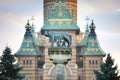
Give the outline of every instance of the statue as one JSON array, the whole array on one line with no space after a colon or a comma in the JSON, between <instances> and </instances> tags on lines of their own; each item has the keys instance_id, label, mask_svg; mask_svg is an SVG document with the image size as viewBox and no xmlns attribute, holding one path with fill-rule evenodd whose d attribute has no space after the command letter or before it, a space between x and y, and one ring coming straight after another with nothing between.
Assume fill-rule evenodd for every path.
<instances>
[{"instance_id":1,"label":"statue","mask_svg":"<svg viewBox=\"0 0 120 80\"><path fill-rule=\"evenodd\" d=\"M60 47L61 46L60 42L61 44L60 40L57 40L57 47Z\"/></svg>"},{"instance_id":2,"label":"statue","mask_svg":"<svg viewBox=\"0 0 120 80\"><path fill-rule=\"evenodd\" d=\"M71 46L71 42L72 44L71 40L72 42L71 37L67 32L60 32L48 31L50 32L46 31L45 31L43 35L44 35L49 38L51 43L51 47L48 48L48 52L49 58L53 63L54 65L55 63L55 75L54 79L55 78L54 80L66 80L66 73L67 75L66 70L67 72L66 68L66 64L69 63L67 62L71 60L72 53Z\"/></svg>"},{"instance_id":3,"label":"statue","mask_svg":"<svg viewBox=\"0 0 120 80\"><path fill-rule=\"evenodd\" d=\"M54 45L55 41L57 43L57 47L67 47L71 47L71 37L68 33L64 32L51 32L53 31L49 32L47 31L43 34L46 36L50 38L51 43L51 47L56 47ZM67 43L67 46L66 45Z\"/></svg>"}]
</instances>

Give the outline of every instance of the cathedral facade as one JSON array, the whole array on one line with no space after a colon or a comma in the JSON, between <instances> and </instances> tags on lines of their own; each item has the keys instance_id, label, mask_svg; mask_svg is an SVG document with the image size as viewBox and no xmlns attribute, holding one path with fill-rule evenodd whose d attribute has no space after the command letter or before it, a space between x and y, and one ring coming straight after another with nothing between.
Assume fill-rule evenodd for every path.
<instances>
[{"instance_id":1,"label":"cathedral facade","mask_svg":"<svg viewBox=\"0 0 120 80\"><path fill-rule=\"evenodd\" d=\"M23 41L20 48L19 49L16 53L16 55L18 59L18 63L25 68L20 72L23 73L26 75L25 80L55 80L55 64L52 63L49 58L48 52L49 46L50 48L51 41L49 38L44 36L45 32L64 32L68 33L71 37L71 43L72 41L71 47L72 53L71 60L65 66L65 73L66 80L96 80L95 75L93 71L96 70L100 71L100 64L103 60L103 58L105 55L105 53L101 48L98 41L96 32L95 31L96 27L93 21L92 20L91 24L86 26L84 37L83 34L80 30L80 27L76 24L77 22L77 0L44 0L44 24L42 27L40 32L38 32L38 38L34 30L34 25L29 23L29 20L25 26L26 31L24 35Z\"/></svg>"}]
</instances>

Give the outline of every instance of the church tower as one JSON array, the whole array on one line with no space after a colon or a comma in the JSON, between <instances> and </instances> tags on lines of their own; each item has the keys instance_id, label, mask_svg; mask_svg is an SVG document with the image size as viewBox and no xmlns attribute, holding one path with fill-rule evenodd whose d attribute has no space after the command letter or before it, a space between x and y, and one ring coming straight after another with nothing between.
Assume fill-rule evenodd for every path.
<instances>
[{"instance_id":1,"label":"church tower","mask_svg":"<svg viewBox=\"0 0 120 80\"><path fill-rule=\"evenodd\" d=\"M71 16L74 20L75 23L77 23L77 0L64 0L67 6L68 11L69 11ZM44 24L47 20L48 22L48 17L50 13L50 11L54 9L53 7L54 3L56 0L43 0L44 7L43 5L44 9Z\"/></svg>"},{"instance_id":2,"label":"church tower","mask_svg":"<svg viewBox=\"0 0 120 80\"><path fill-rule=\"evenodd\" d=\"M37 39L34 34L34 28L32 24L32 27L29 23L29 20L25 27L26 31L24 35L24 36L20 49L16 52L15 56L16 55L18 59L18 63L22 66L23 66L23 71L22 69L21 73L25 74L25 80L40 80L40 69L39 71L40 67L38 66L39 58L41 55L41 54L38 49L39 46L37 45L40 45Z\"/></svg>"},{"instance_id":3,"label":"church tower","mask_svg":"<svg viewBox=\"0 0 120 80\"><path fill-rule=\"evenodd\" d=\"M100 65L103 60L103 58L105 55L105 53L102 49L99 44L99 42L97 38L97 35L95 31L96 26L95 25L93 21L92 22L90 26L89 25L90 31L88 28L88 26L87 26L84 38L82 42L81 42L79 46L81 50L79 54L80 55L78 55L81 60L81 61L78 62L78 65L81 67L77 67L82 70L78 70L78 76L79 74L78 79L81 80L96 80L96 79L95 75L93 71L96 70L100 71ZM82 63L82 66L79 64Z\"/></svg>"},{"instance_id":4,"label":"church tower","mask_svg":"<svg viewBox=\"0 0 120 80\"><path fill-rule=\"evenodd\" d=\"M61 32L66 32L70 35L71 35L72 44L71 49L72 47L72 58L70 62L69 61L67 66L66 64L66 71L67 75L66 76L66 80L71 80L69 79L76 80L77 80L78 77L77 68L75 68L76 62L76 47L75 45L76 39L75 39L77 34L78 36L80 32L80 29L76 24L71 16L70 12L67 10L66 3L65 4L64 0L56 0L55 2L54 0L54 5L51 6L54 7L52 11L50 13L48 17L48 21L44 23L43 27L41 28L41 32L43 35L46 31ZM45 46L45 66L46 66L43 73L43 80L54 80L54 72L55 66L49 59L48 53L48 49L50 46L50 41L46 36L45 39L47 44Z\"/></svg>"}]
</instances>

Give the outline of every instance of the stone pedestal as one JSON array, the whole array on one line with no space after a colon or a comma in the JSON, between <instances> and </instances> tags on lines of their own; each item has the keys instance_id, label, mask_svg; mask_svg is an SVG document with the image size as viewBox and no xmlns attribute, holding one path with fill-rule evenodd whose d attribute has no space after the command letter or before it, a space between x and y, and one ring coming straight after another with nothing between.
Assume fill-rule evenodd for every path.
<instances>
[{"instance_id":1,"label":"stone pedestal","mask_svg":"<svg viewBox=\"0 0 120 80\"><path fill-rule=\"evenodd\" d=\"M49 59L56 65L55 68L55 80L66 80L66 71L65 73L66 69L65 71L66 68L65 67L69 60L71 60L72 53L71 48L56 48L52 47L54 48L49 48L48 51Z\"/></svg>"}]
</instances>

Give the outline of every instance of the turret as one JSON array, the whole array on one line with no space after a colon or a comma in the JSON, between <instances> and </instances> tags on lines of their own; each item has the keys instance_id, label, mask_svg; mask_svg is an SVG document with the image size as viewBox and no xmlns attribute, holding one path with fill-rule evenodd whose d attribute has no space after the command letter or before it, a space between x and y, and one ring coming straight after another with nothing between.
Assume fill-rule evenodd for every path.
<instances>
[{"instance_id":1,"label":"turret","mask_svg":"<svg viewBox=\"0 0 120 80\"><path fill-rule=\"evenodd\" d=\"M80 54L79 54L82 59L83 67L83 74L82 72L83 76L83 79L88 80L96 80L95 77L96 79L94 72L92 71L96 70L100 71L100 64L103 60L103 58L105 55L105 53L102 49L99 44L99 42L97 38L97 35L95 31L96 27L93 21L92 19L92 22L90 26L89 25L90 31L89 33L87 29L86 32L88 34L85 34L84 38L81 44L85 44L83 45L81 45L81 50Z\"/></svg>"},{"instance_id":2,"label":"turret","mask_svg":"<svg viewBox=\"0 0 120 80\"><path fill-rule=\"evenodd\" d=\"M104 57L105 53L101 48L99 42L97 38L97 35L95 31L96 27L93 21L92 22L89 28L90 28L90 32L89 32L87 41L86 42L86 48L83 50L81 55L103 55ZM85 41L84 39L83 41ZM84 36L84 38L85 38L85 37Z\"/></svg>"},{"instance_id":3,"label":"turret","mask_svg":"<svg viewBox=\"0 0 120 80\"><path fill-rule=\"evenodd\" d=\"M25 27L26 31L24 35L24 38L20 48L16 54L17 56L22 55L39 55L39 54L35 47L36 46L34 40L34 38L31 31L32 28L30 24L29 23L29 19Z\"/></svg>"},{"instance_id":4,"label":"turret","mask_svg":"<svg viewBox=\"0 0 120 80\"><path fill-rule=\"evenodd\" d=\"M32 29L31 25L29 23L29 19L27 23L25 26L26 31L25 32L23 40L21 46L18 51L17 51L15 55L16 55L18 59L18 63L22 66L23 66L23 71L20 72L25 74L25 80L29 80L30 79L34 80L38 80L39 76L35 74L38 74L38 70L37 72L39 58L41 55L41 54L36 47L36 46L32 32L33 32Z\"/></svg>"},{"instance_id":5,"label":"turret","mask_svg":"<svg viewBox=\"0 0 120 80\"><path fill-rule=\"evenodd\" d=\"M44 34L45 31L56 31L54 30L59 31L75 31L77 35L78 33L79 35L80 30L81 29L77 26L72 17L70 14L69 10L68 10L64 1L65 0L56 0L52 7L54 8L49 12L48 19L48 21L44 23L44 25L41 29L42 34Z\"/></svg>"}]
</instances>

